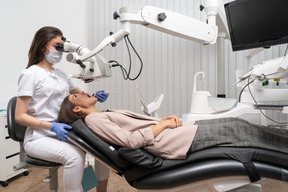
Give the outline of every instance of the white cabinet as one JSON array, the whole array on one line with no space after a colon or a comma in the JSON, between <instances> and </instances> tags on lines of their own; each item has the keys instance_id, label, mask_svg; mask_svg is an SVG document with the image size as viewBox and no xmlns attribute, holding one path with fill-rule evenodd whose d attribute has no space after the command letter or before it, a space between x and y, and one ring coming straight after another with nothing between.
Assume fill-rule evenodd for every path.
<instances>
[{"instance_id":1,"label":"white cabinet","mask_svg":"<svg viewBox=\"0 0 288 192\"><path fill-rule=\"evenodd\" d=\"M14 171L13 166L18 164L20 161L20 146L19 142L16 142L11 139L8 134L7 122L7 118L6 114L1 113L0 116L0 182L2 182L2 186L7 186L8 184L8 179L9 179L23 172L28 171L25 169L21 169L17 171Z\"/></svg>"}]
</instances>

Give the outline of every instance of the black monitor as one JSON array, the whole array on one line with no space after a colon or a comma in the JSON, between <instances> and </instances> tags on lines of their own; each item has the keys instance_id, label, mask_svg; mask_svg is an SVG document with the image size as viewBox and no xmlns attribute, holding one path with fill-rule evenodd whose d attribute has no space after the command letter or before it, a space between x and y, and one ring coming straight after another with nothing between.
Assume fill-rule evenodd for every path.
<instances>
[{"instance_id":1,"label":"black monitor","mask_svg":"<svg viewBox=\"0 0 288 192\"><path fill-rule=\"evenodd\" d=\"M230 35L232 46L233 51L236 51L254 48L263 47L269 47L273 45L288 43L288 0L238 0L225 4L225 8L226 14Z\"/></svg>"}]
</instances>

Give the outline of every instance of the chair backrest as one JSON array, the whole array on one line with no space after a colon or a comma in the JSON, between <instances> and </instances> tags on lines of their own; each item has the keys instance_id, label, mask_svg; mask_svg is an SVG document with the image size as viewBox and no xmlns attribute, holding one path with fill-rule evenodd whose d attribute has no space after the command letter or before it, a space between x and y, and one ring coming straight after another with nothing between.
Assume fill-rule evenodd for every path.
<instances>
[{"instance_id":1,"label":"chair backrest","mask_svg":"<svg viewBox=\"0 0 288 192\"><path fill-rule=\"evenodd\" d=\"M7 106L7 119L8 133L10 137L14 140L19 142L23 142L25 133L27 127L16 123L15 118L15 111L17 99L16 95L15 97L11 98Z\"/></svg>"}]
</instances>

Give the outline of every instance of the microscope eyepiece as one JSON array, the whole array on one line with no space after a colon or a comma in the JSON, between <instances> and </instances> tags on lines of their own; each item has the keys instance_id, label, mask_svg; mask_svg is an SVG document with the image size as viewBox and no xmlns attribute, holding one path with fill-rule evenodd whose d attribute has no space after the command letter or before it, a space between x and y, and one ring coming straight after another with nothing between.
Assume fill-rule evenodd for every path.
<instances>
[{"instance_id":1,"label":"microscope eyepiece","mask_svg":"<svg viewBox=\"0 0 288 192\"><path fill-rule=\"evenodd\" d=\"M59 44L59 42L56 46L56 50L59 51L65 52L64 51L64 45L63 44Z\"/></svg>"}]
</instances>

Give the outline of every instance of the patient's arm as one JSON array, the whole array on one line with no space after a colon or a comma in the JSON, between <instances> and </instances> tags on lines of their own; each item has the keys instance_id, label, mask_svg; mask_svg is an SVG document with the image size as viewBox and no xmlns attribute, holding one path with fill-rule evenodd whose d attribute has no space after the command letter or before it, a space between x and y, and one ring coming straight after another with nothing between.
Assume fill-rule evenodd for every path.
<instances>
[{"instance_id":1,"label":"patient's arm","mask_svg":"<svg viewBox=\"0 0 288 192\"><path fill-rule=\"evenodd\" d=\"M151 127L144 128L140 130L129 131L119 126L119 124L112 122L108 116L103 113L93 113L86 117L85 120L87 126L93 130L97 136L101 137L104 140L109 143L133 149L140 148L146 146L153 145L154 143L154 138L153 133Z\"/></svg>"},{"instance_id":2,"label":"patient's arm","mask_svg":"<svg viewBox=\"0 0 288 192\"><path fill-rule=\"evenodd\" d=\"M165 118L163 121L151 127L153 134L154 138L165 129L168 128L176 128L177 126L177 121L174 120L176 119L170 118Z\"/></svg>"},{"instance_id":3,"label":"patient's arm","mask_svg":"<svg viewBox=\"0 0 288 192\"><path fill-rule=\"evenodd\" d=\"M112 122L108 114L111 113L93 113L85 118L86 125L90 128L100 137L104 140L109 143L134 149L152 145L154 144L154 138L166 128L176 128L177 124L174 117L165 118L164 121L157 123L159 124L149 126L145 128L131 130L130 128L128 131L126 124L122 122L122 127L119 126L120 121L119 123Z\"/></svg>"}]
</instances>

